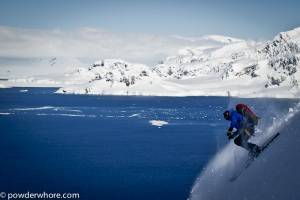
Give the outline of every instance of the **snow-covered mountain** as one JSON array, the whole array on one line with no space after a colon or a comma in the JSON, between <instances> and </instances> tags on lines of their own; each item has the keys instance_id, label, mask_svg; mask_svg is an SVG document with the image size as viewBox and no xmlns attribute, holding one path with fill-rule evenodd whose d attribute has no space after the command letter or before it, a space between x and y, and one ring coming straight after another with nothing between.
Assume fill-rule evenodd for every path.
<instances>
[{"instance_id":1,"label":"snow-covered mountain","mask_svg":"<svg viewBox=\"0 0 300 200\"><path fill-rule=\"evenodd\" d=\"M239 39L221 36L217 35L205 36L201 38L180 38L181 40L200 41L203 45L196 47L186 47L179 50L177 55L168 57L156 65L151 67L141 64L130 63L119 59L106 59L98 61L88 67L75 70L53 78L37 77L26 79L31 83L54 83L63 87L58 90L57 93L124 95L148 95L171 96L190 96L205 95L224 96L230 94L234 96L251 97L276 97L299 98L300 94L299 84L300 78L300 68L299 64L300 52L300 27L296 29L278 34L273 40L264 42L247 41ZM50 61L55 63L56 59Z\"/></svg>"},{"instance_id":2,"label":"snow-covered mountain","mask_svg":"<svg viewBox=\"0 0 300 200\"><path fill-rule=\"evenodd\" d=\"M96 62L87 69L85 68L79 68L75 73L66 74L67 77L72 80L77 80L82 83L80 84L73 85L69 87L60 88L58 92L66 93L85 94L117 94L121 95L128 94L143 95L147 92L146 87L151 90L157 83L160 79L159 77L152 69L145 65L141 64L134 64L118 59L106 59L101 61ZM150 96L152 93L149 93Z\"/></svg>"},{"instance_id":3,"label":"snow-covered mountain","mask_svg":"<svg viewBox=\"0 0 300 200\"><path fill-rule=\"evenodd\" d=\"M113 59L103 60L95 63L88 69L81 69L73 74L69 74L70 77L83 80L81 84L64 87L58 90L59 93L92 94L135 95L189 96L200 95L227 95L229 91L233 96L254 97L277 97L300 98L299 84L300 78L300 69L299 63L300 51L300 28L298 28L287 32L283 32L277 35L273 40L265 42L260 42L248 41L217 36L205 36L215 40L222 41L223 45L216 47L202 46L195 48L186 48L179 50L178 55L168 57L159 64L153 67L149 67L139 64L132 64L121 60Z\"/></svg>"}]
</instances>

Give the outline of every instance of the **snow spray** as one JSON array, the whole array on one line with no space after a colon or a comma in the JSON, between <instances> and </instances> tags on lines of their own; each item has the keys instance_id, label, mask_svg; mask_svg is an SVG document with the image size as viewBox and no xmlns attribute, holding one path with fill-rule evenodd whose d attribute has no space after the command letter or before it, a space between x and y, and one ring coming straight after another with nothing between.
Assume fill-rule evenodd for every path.
<instances>
[{"instance_id":1,"label":"snow spray","mask_svg":"<svg viewBox=\"0 0 300 200\"><path fill-rule=\"evenodd\" d=\"M217 192L223 190L224 186L230 184L228 180L231 174L239 167L240 167L238 163L243 163L247 158L248 151L236 146L232 140L228 144L223 147L212 159L204 169L195 181L191 190L188 200L206 200L219 199ZM300 101L294 107L290 108L286 114L280 114L281 117L277 117L273 119L273 123L265 128L262 128L262 133L260 138L259 136L258 142L262 141L267 138L275 134L289 122L300 110ZM227 199L226 197L226 193L222 193L223 199ZM227 192L228 196L230 194Z\"/></svg>"}]
</instances>

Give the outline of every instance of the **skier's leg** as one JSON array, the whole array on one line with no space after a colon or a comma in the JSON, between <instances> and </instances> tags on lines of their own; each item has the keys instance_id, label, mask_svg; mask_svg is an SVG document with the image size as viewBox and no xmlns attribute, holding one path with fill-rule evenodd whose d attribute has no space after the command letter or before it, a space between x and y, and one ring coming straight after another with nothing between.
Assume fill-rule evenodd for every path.
<instances>
[{"instance_id":1,"label":"skier's leg","mask_svg":"<svg viewBox=\"0 0 300 200\"><path fill-rule=\"evenodd\" d=\"M257 157L258 155L261 151L259 146L255 144L251 143L248 142L248 141L253 134L254 136L255 128L255 127L253 123L249 123L247 128L246 131L248 137L247 140L247 148L249 152L250 156Z\"/></svg>"},{"instance_id":2,"label":"skier's leg","mask_svg":"<svg viewBox=\"0 0 300 200\"><path fill-rule=\"evenodd\" d=\"M248 151L252 150L249 148L248 141L251 135L247 132L245 130L242 135L241 133L242 137L242 147L246 149Z\"/></svg>"},{"instance_id":3,"label":"skier's leg","mask_svg":"<svg viewBox=\"0 0 300 200\"><path fill-rule=\"evenodd\" d=\"M242 146L242 141L241 134L234 139L234 143L239 146Z\"/></svg>"},{"instance_id":4,"label":"skier's leg","mask_svg":"<svg viewBox=\"0 0 300 200\"><path fill-rule=\"evenodd\" d=\"M248 138L246 134L244 133L242 133L234 139L234 143L239 146L249 151L248 144L247 139L248 141Z\"/></svg>"}]
</instances>

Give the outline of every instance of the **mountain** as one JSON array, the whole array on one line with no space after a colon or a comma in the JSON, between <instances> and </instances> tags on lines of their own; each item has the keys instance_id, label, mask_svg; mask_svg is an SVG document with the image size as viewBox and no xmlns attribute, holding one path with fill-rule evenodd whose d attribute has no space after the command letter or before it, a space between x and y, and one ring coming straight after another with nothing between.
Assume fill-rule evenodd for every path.
<instances>
[{"instance_id":1,"label":"mountain","mask_svg":"<svg viewBox=\"0 0 300 200\"><path fill-rule=\"evenodd\" d=\"M197 42L201 41L201 45L197 47L186 47L179 50L177 55L169 56L158 64L151 67L141 64L132 63L119 59L106 59L98 61L87 67L82 67L70 72L54 77L31 77L23 79L21 81L33 84L38 83L53 84L63 86L56 92L71 94L124 95L143 95L166 96L196 96L200 95L211 96L225 96L230 93L233 96L248 97L275 97L300 98L299 82L300 78L299 60L300 54L300 28L295 29L287 32L279 33L273 40L262 42L249 41L228 37L216 35L205 36L201 38L186 38L178 36L180 40L187 40L191 42ZM47 61L49 66L52 67L57 65L57 58L53 58ZM19 79L14 79L15 83L21 82Z\"/></svg>"},{"instance_id":2,"label":"mountain","mask_svg":"<svg viewBox=\"0 0 300 200\"><path fill-rule=\"evenodd\" d=\"M65 93L86 94L109 94L122 95L126 94L143 95L147 92L147 89L150 90L154 88L160 80L160 78L152 69L145 65L141 64L134 64L124 61L120 59L106 59L101 61L93 63L88 69L84 68L80 68L75 72L67 75L70 79L74 79L80 80L84 83L62 88L57 91L60 92Z\"/></svg>"},{"instance_id":3,"label":"mountain","mask_svg":"<svg viewBox=\"0 0 300 200\"><path fill-rule=\"evenodd\" d=\"M109 59L96 62L87 69L82 69L70 75L72 77L80 77L84 80L82 84L74 85L61 88L56 92L61 93L90 94L133 95L187 96L208 95L224 96L230 94L234 96L251 97L277 97L300 98L299 84L300 78L299 66L300 42L300 27L291 31L279 33L272 41L260 42L248 41L226 37L216 36L204 36L214 41L223 42L221 46L200 46L196 48L186 48L179 50L178 55L168 57L159 64L152 67L148 67L140 64L133 64L117 59Z\"/></svg>"}]
</instances>

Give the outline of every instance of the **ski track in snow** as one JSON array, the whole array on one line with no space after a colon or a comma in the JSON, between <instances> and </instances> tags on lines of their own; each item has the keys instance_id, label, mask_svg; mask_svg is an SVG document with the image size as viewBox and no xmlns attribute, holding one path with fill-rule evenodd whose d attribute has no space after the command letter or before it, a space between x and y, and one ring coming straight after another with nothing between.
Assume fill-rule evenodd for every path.
<instances>
[{"instance_id":1,"label":"ski track in snow","mask_svg":"<svg viewBox=\"0 0 300 200\"><path fill-rule=\"evenodd\" d=\"M195 181L191 190L188 200L216 199L216 192L220 190L224 187L224 184L230 184L228 180L229 180L232 174L246 161L248 152L245 150L236 146L232 140L220 150L202 171L198 177ZM264 133L256 139L257 144L260 143L262 144L266 139L275 134L289 122L300 110L300 103L297 103L294 108L290 108L287 113L280 118L274 119L272 125L264 129Z\"/></svg>"}]
</instances>

